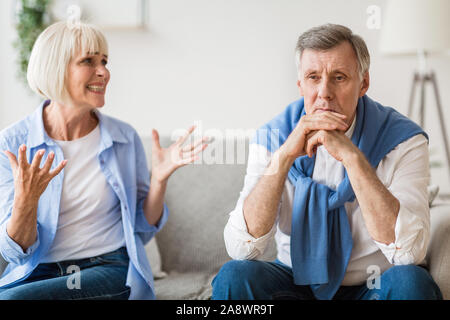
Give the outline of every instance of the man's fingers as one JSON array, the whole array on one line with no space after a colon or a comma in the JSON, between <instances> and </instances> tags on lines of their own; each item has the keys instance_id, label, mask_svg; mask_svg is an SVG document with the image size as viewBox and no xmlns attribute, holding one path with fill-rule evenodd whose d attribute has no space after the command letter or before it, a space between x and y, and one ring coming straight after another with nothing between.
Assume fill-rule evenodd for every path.
<instances>
[{"instance_id":1,"label":"man's fingers","mask_svg":"<svg viewBox=\"0 0 450 320\"><path fill-rule=\"evenodd\" d=\"M315 132L307 136L306 145L305 151L309 158L310 157L311 158L313 156L317 149L317 147L320 143L319 139L319 135L320 135L318 131Z\"/></svg>"},{"instance_id":2,"label":"man's fingers","mask_svg":"<svg viewBox=\"0 0 450 320\"><path fill-rule=\"evenodd\" d=\"M344 126L333 122L323 121L318 122L314 121L310 122L311 121L308 121L303 124L303 128L304 128L303 132L307 135L313 132L321 130L346 130Z\"/></svg>"},{"instance_id":3,"label":"man's fingers","mask_svg":"<svg viewBox=\"0 0 450 320\"><path fill-rule=\"evenodd\" d=\"M18 166L18 162L16 156L14 154L7 150L4 150L5 155L8 157L10 164L14 172L16 170Z\"/></svg>"},{"instance_id":4,"label":"man's fingers","mask_svg":"<svg viewBox=\"0 0 450 320\"><path fill-rule=\"evenodd\" d=\"M304 127L309 131L320 130L339 130L344 131L348 129L348 126L344 121L331 118L312 118L308 119L305 119L304 123Z\"/></svg>"},{"instance_id":5,"label":"man's fingers","mask_svg":"<svg viewBox=\"0 0 450 320\"><path fill-rule=\"evenodd\" d=\"M329 112L330 113L325 113L327 114L326 117L327 117L332 121L336 121L340 124L342 124L344 129L346 129L350 126L343 120L347 118L345 115L342 115L337 113L333 113Z\"/></svg>"},{"instance_id":6,"label":"man's fingers","mask_svg":"<svg viewBox=\"0 0 450 320\"><path fill-rule=\"evenodd\" d=\"M316 119L319 121L326 121L334 123L342 124L344 127L348 127L348 124L343 120L345 119L336 115L338 115L337 113L325 112L323 113L318 114Z\"/></svg>"},{"instance_id":7,"label":"man's fingers","mask_svg":"<svg viewBox=\"0 0 450 320\"><path fill-rule=\"evenodd\" d=\"M324 112L320 113L317 113L309 115L304 116L306 122L311 122L311 121L316 123L327 122L339 124L343 125L342 126L342 128L348 128L348 124L344 121L344 119L348 118L344 115L334 112Z\"/></svg>"},{"instance_id":8,"label":"man's fingers","mask_svg":"<svg viewBox=\"0 0 450 320\"><path fill-rule=\"evenodd\" d=\"M52 179L61 172L61 171L65 166L67 162L67 160L63 160L55 169L50 172L49 173L49 174L51 178Z\"/></svg>"},{"instance_id":9,"label":"man's fingers","mask_svg":"<svg viewBox=\"0 0 450 320\"><path fill-rule=\"evenodd\" d=\"M348 117L347 116L343 114L337 112L331 111L330 114L335 115L339 117L344 119Z\"/></svg>"}]
</instances>

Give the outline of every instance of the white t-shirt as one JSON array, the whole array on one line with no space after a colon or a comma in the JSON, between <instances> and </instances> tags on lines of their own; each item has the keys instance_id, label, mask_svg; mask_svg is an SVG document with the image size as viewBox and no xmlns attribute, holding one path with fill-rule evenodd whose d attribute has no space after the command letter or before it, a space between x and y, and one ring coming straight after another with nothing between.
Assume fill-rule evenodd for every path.
<instances>
[{"instance_id":1,"label":"white t-shirt","mask_svg":"<svg viewBox=\"0 0 450 320\"><path fill-rule=\"evenodd\" d=\"M55 262L67 260L87 258L113 251L125 245L120 205L119 199L107 182L101 169L97 157L101 139L99 125L94 130L82 138L70 141L55 141L62 149L64 156L68 161L64 169L64 175L58 222L56 234L51 247L41 261L42 263Z\"/></svg>"},{"instance_id":2,"label":"white t-shirt","mask_svg":"<svg viewBox=\"0 0 450 320\"><path fill-rule=\"evenodd\" d=\"M427 187L430 180L427 139L422 135L417 135L400 144L383 158L376 169L377 176L384 185L401 203L395 227L395 242L388 245L373 240L367 230L357 198L352 202L346 202L345 207L349 221L353 242L353 248L342 285L361 285L371 275L369 266L377 266L382 273L393 265L418 264L424 260L430 236L430 223ZM275 238L278 251L278 260L291 267L290 244L292 209L295 188L288 178L286 180L278 211L277 219L271 231L259 238L255 238L249 234L243 214L243 203L265 171L273 155L263 146L256 144L250 144L248 166L243 189L235 208L231 213L224 231L225 244L229 255L234 259L258 259L262 255L270 241ZM335 189L344 178L344 166L329 154L323 145L317 148L316 159L312 179ZM355 120L345 134L350 138L354 130Z\"/></svg>"}]
</instances>

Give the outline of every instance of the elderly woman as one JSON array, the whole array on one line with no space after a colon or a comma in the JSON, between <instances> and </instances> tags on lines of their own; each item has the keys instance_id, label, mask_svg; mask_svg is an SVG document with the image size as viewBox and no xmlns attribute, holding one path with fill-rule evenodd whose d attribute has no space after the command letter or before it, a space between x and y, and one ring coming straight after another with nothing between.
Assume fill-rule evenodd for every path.
<instances>
[{"instance_id":1,"label":"elderly woman","mask_svg":"<svg viewBox=\"0 0 450 320\"><path fill-rule=\"evenodd\" d=\"M0 280L0 299L154 299L153 275L143 246L163 227L169 213L163 201L168 179L177 168L193 162L206 146L204 138L188 146L183 146L194 127L168 148L161 148L157 131L153 129L152 158L152 173L150 178L142 143L135 130L130 125L98 112L105 102L105 92L111 76L107 68L108 50L106 39L96 27L82 23L72 24L59 22L50 26L38 37L31 54L27 76L30 88L47 99L31 115L0 132L0 148L4 151L0 156L0 253L9 263Z\"/></svg>"}]
</instances>

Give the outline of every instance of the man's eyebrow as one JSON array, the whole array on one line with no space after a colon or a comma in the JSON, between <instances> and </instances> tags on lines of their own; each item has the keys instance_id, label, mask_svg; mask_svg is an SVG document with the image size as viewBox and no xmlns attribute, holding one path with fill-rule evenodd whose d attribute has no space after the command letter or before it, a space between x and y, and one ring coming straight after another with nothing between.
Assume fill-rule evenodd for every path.
<instances>
[{"instance_id":1,"label":"man's eyebrow","mask_svg":"<svg viewBox=\"0 0 450 320\"><path fill-rule=\"evenodd\" d=\"M346 75L350 73L349 70L347 70L343 68L336 68L338 69L334 69L328 74L334 74L339 73L346 74ZM313 73L317 73L318 71L314 69L307 69L304 73L304 75L313 74Z\"/></svg>"},{"instance_id":2,"label":"man's eyebrow","mask_svg":"<svg viewBox=\"0 0 450 320\"><path fill-rule=\"evenodd\" d=\"M349 71L344 69L335 69L330 73L334 74L338 73L347 74L349 73Z\"/></svg>"},{"instance_id":3,"label":"man's eyebrow","mask_svg":"<svg viewBox=\"0 0 450 320\"><path fill-rule=\"evenodd\" d=\"M313 73L317 73L317 70L313 69L307 69L304 73L304 75L307 75Z\"/></svg>"}]
</instances>

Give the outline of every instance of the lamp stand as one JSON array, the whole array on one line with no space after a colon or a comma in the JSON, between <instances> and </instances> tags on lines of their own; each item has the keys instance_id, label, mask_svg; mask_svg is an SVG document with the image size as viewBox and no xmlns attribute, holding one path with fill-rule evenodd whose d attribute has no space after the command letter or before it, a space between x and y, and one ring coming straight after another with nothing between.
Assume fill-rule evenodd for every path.
<instances>
[{"instance_id":1,"label":"lamp stand","mask_svg":"<svg viewBox=\"0 0 450 320\"><path fill-rule=\"evenodd\" d=\"M424 127L425 117L425 87L428 82L432 84L437 107L441 130L443 138L449 173L450 171L450 153L445 124L444 117L443 113L436 80L435 74L433 71L425 72L417 72L417 70L414 74L413 81L409 103L408 112L408 118L411 118L412 114L414 100L416 88L417 85L420 85L420 96L419 123L422 128Z\"/></svg>"}]
</instances>

